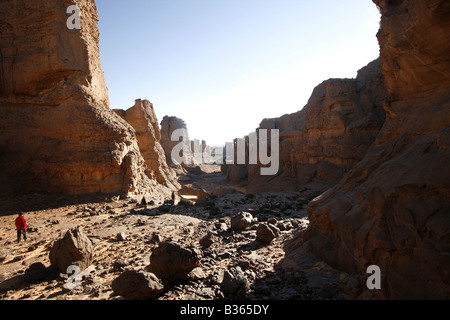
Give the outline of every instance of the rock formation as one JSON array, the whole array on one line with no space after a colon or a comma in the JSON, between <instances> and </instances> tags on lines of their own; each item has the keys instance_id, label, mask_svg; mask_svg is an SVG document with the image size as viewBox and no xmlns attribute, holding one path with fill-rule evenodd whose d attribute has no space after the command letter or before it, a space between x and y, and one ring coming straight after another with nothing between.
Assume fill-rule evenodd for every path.
<instances>
[{"instance_id":1,"label":"rock formation","mask_svg":"<svg viewBox=\"0 0 450 320\"><path fill-rule=\"evenodd\" d=\"M157 277L165 282L180 281L189 280L192 276L192 271L201 266L202 251L194 247L184 248L179 245L179 244L171 242L161 242L152 252L150 259L150 263L147 267L148 271L153 272Z\"/></svg>"},{"instance_id":2,"label":"rock formation","mask_svg":"<svg viewBox=\"0 0 450 320\"><path fill-rule=\"evenodd\" d=\"M129 300L144 300L155 299L162 292L164 287L159 280L154 274L144 271L126 270L118 277L113 281L111 285L113 290L116 295L119 295Z\"/></svg>"},{"instance_id":3,"label":"rock formation","mask_svg":"<svg viewBox=\"0 0 450 320\"><path fill-rule=\"evenodd\" d=\"M345 271L364 275L369 265L377 265L381 268L383 297L394 299L450 299L450 178L450 61L447 56L450 51L450 2L441 0L417 0L391 1L375 0L382 14L381 27L378 36L381 49L381 62L389 99L385 100L386 120L374 143L369 149L363 159L347 173L340 183L314 201L308 209L310 228L303 238L305 242L304 246L313 248L326 262Z\"/></svg>"},{"instance_id":4,"label":"rock formation","mask_svg":"<svg viewBox=\"0 0 450 320\"><path fill-rule=\"evenodd\" d=\"M165 153L160 143L161 135L157 118L152 104L147 100L138 99L133 107L125 111L120 109L118 110L113 110L131 125L135 129L139 147L147 168L146 172L147 176L161 184L165 185L175 191L181 188L176 178L176 173L167 165Z\"/></svg>"},{"instance_id":5,"label":"rock formation","mask_svg":"<svg viewBox=\"0 0 450 320\"><path fill-rule=\"evenodd\" d=\"M3 193L44 192L76 194L91 193L102 193L134 195L144 192L157 184L145 175L145 162L141 155L133 128L109 109L109 98L99 58L99 38L97 10L94 0L77 0L69 2L81 8L81 30L68 30L67 25L67 2L60 0L47 0L38 2L2 1L0 7L0 188Z\"/></svg>"},{"instance_id":6,"label":"rock formation","mask_svg":"<svg viewBox=\"0 0 450 320\"><path fill-rule=\"evenodd\" d=\"M165 153L166 159L168 164L173 167L178 167L182 163L173 163L171 155L173 148L181 142L179 141L172 141L172 135L174 131L178 129L182 129L186 130L186 134L183 140L190 149L190 142L186 124L181 118L165 116L161 122L161 145Z\"/></svg>"},{"instance_id":7,"label":"rock formation","mask_svg":"<svg viewBox=\"0 0 450 320\"><path fill-rule=\"evenodd\" d=\"M93 259L93 245L90 239L86 235L81 227L77 227L67 231L62 238L58 239L53 245L50 251L49 256L51 264L55 267L62 273L66 273L68 266L75 265L79 267L81 271L89 267Z\"/></svg>"},{"instance_id":8,"label":"rock formation","mask_svg":"<svg viewBox=\"0 0 450 320\"><path fill-rule=\"evenodd\" d=\"M182 119L175 117L165 116L161 122L161 145L164 151L168 165L176 170L176 172L180 174L194 170L201 170L198 165L203 164L209 164L213 162L215 149L208 146L205 140L190 139L188 130L186 124ZM180 157L179 161L172 159L172 150L178 151ZM180 129L184 131L179 131L176 136L172 137L175 131ZM175 141L171 141L173 137Z\"/></svg>"},{"instance_id":9,"label":"rock formation","mask_svg":"<svg viewBox=\"0 0 450 320\"><path fill-rule=\"evenodd\" d=\"M227 166L226 170L229 182L236 182L247 177L247 191L251 193L257 192L294 190L299 191L312 190L313 193L322 192L339 182L343 175L363 158L368 148L374 141L385 119L382 102L385 97L385 91L379 58L359 71L356 79L330 79L317 86L307 104L301 111L274 119L264 119L258 129L280 129L280 170L276 176L260 176L260 165L235 165Z\"/></svg>"}]
</instances>

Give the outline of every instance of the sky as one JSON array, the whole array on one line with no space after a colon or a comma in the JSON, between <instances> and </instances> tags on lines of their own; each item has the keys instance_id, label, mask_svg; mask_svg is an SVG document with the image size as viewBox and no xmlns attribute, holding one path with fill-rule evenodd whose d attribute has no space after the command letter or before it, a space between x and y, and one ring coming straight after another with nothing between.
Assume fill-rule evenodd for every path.
<instances>
[{"instance_id":1,"label":"sky","mask_svg":"<svg viewBox=\"0 0 450 320\"><path fill-rule=\"evenodd\" d=\"M379 56L379 48L376 36L379 26L380 15L375 5L369 0L157 0L96 0L99 13L100 47L100 57L108 89L112 109L129 109L137 98L152 101L159 123L165 115L180 117L186 122L190 138L204 140L211 146L217 146L255 131L263 119L278 117L301 110L307 103L315 87L329 78L356 78L357 71Z\"/></svg>"}]
</instances>

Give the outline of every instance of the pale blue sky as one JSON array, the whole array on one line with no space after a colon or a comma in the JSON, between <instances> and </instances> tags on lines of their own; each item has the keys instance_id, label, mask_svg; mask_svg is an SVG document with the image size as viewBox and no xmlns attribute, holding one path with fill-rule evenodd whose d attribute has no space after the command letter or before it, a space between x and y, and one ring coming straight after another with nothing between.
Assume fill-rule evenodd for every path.
<instances>
[{"instance_id":1,"label":"pale blue sky","mask_svg":"<svg viewBox=\"0 0 450 320\"><path fill-rule=\"evenodd\" d=\"M111 108L127 109L134 105L134 99L148 99L153 103L159 122L166 115L181 117L187 124L191 138L205 139L210 145L217 145L252 132L264 118L277 117L300 110L307 102L315 86L330 78L354 78L358 70L379 56L379 49L376 37L380 17L375 5L369 0L173 0L98 0L101 60L110 96Z\"/></svg>"}]
</instances>

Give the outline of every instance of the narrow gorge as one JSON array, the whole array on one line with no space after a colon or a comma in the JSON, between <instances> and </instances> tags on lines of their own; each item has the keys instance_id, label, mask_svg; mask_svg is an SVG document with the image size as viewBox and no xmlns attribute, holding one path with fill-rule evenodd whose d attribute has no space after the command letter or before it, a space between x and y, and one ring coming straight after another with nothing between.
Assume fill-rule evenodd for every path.
<instances>
[{"instance_id":1,"label":"narrow gorge","mask_svg":"<svg viewBox=\"0 0 450 320\"><path fill-rule=\"evenodd\" d=\"M305 106L297 112L261 121L257 129L279 129L279 170L275 176L260 175L260 164L241 164L182 164L172 161L171 152L179 142L171 139L174 130L190 126L174 114L157 119L158 106L143 97L120 109L112 109L100 59L97 5L91 0L61 0L27 1L0 1L0 239L0 299L88 299L111 300L121 299L202 300L240 299L244 300L379 299L450 299L450 2L445 0L372 0L382 13L378 37L381 57L361 67L354 79L328 79L317 85ZM18 212L24 212L28 222L29 242L15 244L11 221ZM79 261L84 275L81 288L68 289L64 268ZM82 13L82 29L68 30L66 7L76 5ZM366 285L368 267L374 265L381 269L381 289L369 290ZM201 152L209 148L207 135L199 143ZM66 252L82 252L81 256L71 257ZM194 139L188 144L194 152Z\"/></svg>"}]
</instances>

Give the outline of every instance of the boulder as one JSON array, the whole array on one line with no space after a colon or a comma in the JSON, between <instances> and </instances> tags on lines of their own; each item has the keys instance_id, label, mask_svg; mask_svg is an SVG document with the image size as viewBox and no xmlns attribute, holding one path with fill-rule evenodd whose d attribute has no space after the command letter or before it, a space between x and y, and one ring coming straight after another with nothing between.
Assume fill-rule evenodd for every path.
<instances>
[{"instance_id":1,"label":"boulder","mask_svg":"<svg viewBox=\"0 0 450 320\"><path fill-rule=\"evenodd\" d=\"M209 196L209 194L203 189L194 185L190 184L186 184L181 187L181 189L179 189L177 193L182 196L196 196L198 200L199 199L208 198Z\"/></svg>"},{"instance_id":2,"label":"boulder","mask_svg":"<svg viewBox=\"0 0 450 320\"><path fill-rule=\"evenodd\" d=\"M117 233L116 236L116 240L121 241L126 241L128 238L127 234L123 232L119 232L121 233Z\"/></svg>"},{"instance_id":3,"label":"boulder","mask_svg":"<svg viewBox=\"0 0 450 320\"><path fill-rule=\"evenodd\" d=\"M172 242L161 242L152 252L150 258L150 263L146 270L154 273L159 278L165 282L173 282L190 280L189 273L196 268L201 266L200 262L203 256L201 250L193 247L183 247L179 244Z\"/></svg>"},{"instance_id":4,"label":"boulder","mask_svg":"<svg viewBox=\"0 0 450 320\"><path fill-rule=\"evenodd\" d=\"M257 228L256 235L256 240L262 242L266 244L270 244L273 240L274 239L279 236L280 232L279 228L278 228L272 224L268 223L260 223Z\"/></svg>"},{"instance_id":5,"label":"boulder","mask_svg":"<svg viewBox=\"0 0 450 320\"><path fill-rule=\"evenodd\" d=\"M247 212L241 212L231 218L231 229L237 232L240 232L248 229L255 220L251 214Z\"/></svg>"},{"instance_id":6,"label":"boulder","mask_svg":"<svg viewBox=\"0 0 450 320\"><path fill-rule=\"evenodd\" d=\"M250 289L250 284L240 266L230 267L224 274L223 279L220 286L221 289L224 294L229 295L241 297L245 295Z\"/></svg>"},{"instance_id":7,"label":"boulder","mask_svg":"<svg viewBox=\"0 0 450 320\"><path fill-rule=\"evenodd\" d=\"M64 236L56 241L55 242L50 250L49 258L52 266L56 267L61 273L66 273L69 266L74 265L78 266L82 271L91 265L93 258L93 245L90 239L85 234L82 227L75 227L67 231Z\"/></svg>"},{"instance_id":8,"label":"boulder","mask_svg":"<svg viewBox=\"0 0 450 320\"><path fill-rule=\"evenodd\" d=\"M25 271L24 275L26 280L31 282L40 280L46 277L47 273L47 269L45 265L44 264L40 262L36 262L36 263L31 264Z\"/></svg>"},{"instance_id":9,"label":"boulder","mask_svg":"<svg viewBox=\"0 0 450 320\"><path fill-rule=\"evenodd\" d=\"M118 277L112 282L112 287L114 294L119 295L129 300L143 300L154 299L158 297L161 293L163 291L164 287L158 278L153 274L149 272L141 271L130 270L126 270Z\"/></svg>"}]
</instances>

